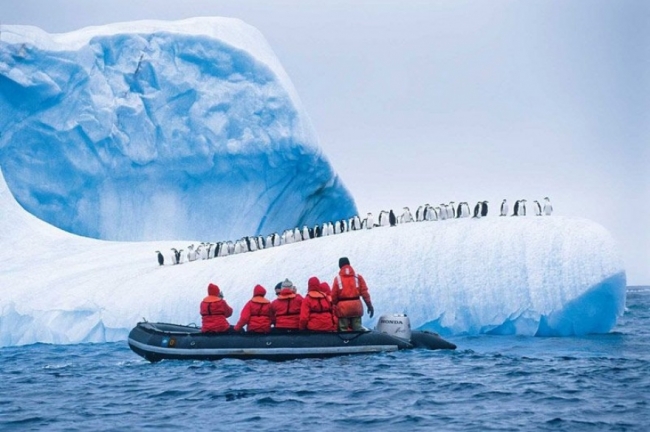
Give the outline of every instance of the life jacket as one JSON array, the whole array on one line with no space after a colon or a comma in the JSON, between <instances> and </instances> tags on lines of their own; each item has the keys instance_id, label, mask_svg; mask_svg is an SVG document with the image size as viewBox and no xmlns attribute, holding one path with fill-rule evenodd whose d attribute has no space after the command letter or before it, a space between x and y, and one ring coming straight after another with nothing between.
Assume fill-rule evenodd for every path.
<instances>
[{"instance_id":1,"label":"life jacket","mask_svg":"<svg viewBox=\"0 0 650 432\"><path fill-rule=\"evenodd\" d=\"M298 329L302 301L302 297L296 294L289 288L286 288L281 291L279 296L271 304L275 318L275 327L282 329Z\"/></svg>"},{"instance_id":2,"label":"life jacket","mask_svg":"<svg viewBox=\"0 0 650 432\"><path fill-rule=\"evenodd\" d=\"M250 332L260 332L265 333L270 331L272 320L272 311L270 305L270 301L264 297L258 296L254 296L249 303L250 317L247 324L247 330Z\"/></svg>"},{"instance_id":3,"label":"life jacket","mask_svg":"<svg viewBox=\"0 0 650 432\"><path fill-rule=\"evenodd\" d=\"M371 307L371 301L366 284L361 275L356 274L353 268L349 265L345 265L340 270L333 283L332 290L332 299L336 307L338 316L343 318L360 317L364 315L363 307L361 297L368 307Z\"/></svg>"},{"instance_id":4,"label":"life jacket","mask_svg":"<svg viewBox=\"0 0 650 432\"><path fill-rule=\"evenodd\" d=\"M232 308L223 300L219 297L215 296L207 296L202 302L200 308L200 313L202 317L202 326L201 330L204 332L225 332L231 327L226 319L232 315Z\"/></svg>"},{"instance_id":5,"label":"life jacket","mask_svg":"<svg viewBox=\"0 0 650 432\"><path fill-rule=\"evenodd\" d=\"M316 331L337 331L337 321L334 315L334 307L331 302L324 293L317 291L309 291L303 302L301 310L300 325L301 329L306 329Z\"/></svg>"}]
</instances>

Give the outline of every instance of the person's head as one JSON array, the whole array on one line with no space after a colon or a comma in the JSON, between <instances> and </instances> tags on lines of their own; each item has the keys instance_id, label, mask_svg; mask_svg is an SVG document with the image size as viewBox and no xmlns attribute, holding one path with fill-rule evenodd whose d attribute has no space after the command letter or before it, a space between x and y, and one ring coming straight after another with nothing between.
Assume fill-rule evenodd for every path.
<instances>
[{"instance_id":1,"label":"person's head","mask_svg":"<svg viewBox=\"0 0 650 432\"><path fill-rule=\"evenodd\" d=\"M320 289L324 294L329 295L331 294L331 289L328 283L324 281L320 283Z\"/></svg>"},{"instance_id":2,"label":"person's head","mask_svg":"<svg viewBox=\"0 0 650 432\"><path fill-rule=\"evenodd\" d=\"M208 295L213 296L219 296L220 294L220 289L216 284L210 283L208 286Z\"/></svg>"},{"instance_id":3,"label":"person's head","mask_svg":"<svg viewBox=\"0 0 650 432\"><path fill-rule=\"evenodd\" d=\"M320 291L320 282L318 278L314 276L308 280L308 291Z\"/></svg>"},{"instance_id":4,"label":"person's head","mask_svg":"<svg viewBox=\"0 0 650 432\"><path fill-rule=\"evenodd\" d=\"M282 283L281 288L283 289L285 288L289 288L293 289L294 287L293 283L287 277Z\"/></svg>"},{"instance_id":5,"label":"person's head","mask_svg":"<svg viewBox=\"0 0 650 432\"><path fill-rule=\"evenodd\" d=\"M253 296L259 296L264 297L266 293L266 289L260 285L259 284L254 287Z\"/></svg>"},{"instance_id":6,"label":"person's head","mask_svg":"<svg viewBox=\"0 0 650 432\"><path fill-rule=\"evenodd\" d=\"M342 268L347 265L350 265L350 262L348 258L346 257L341 257L339 260L339 268Z\"/></svg>"},{"instance_id":7,"label":"person's head","mask_svg":"<svg viewBox=\"0 0 650 432\"><path fill-rule=\"evenodd\" d=\"M275 286L274 290L275 290L276 295L279 295L282 289L282 282L278 282Z\"/></svg>"}]
</instances>

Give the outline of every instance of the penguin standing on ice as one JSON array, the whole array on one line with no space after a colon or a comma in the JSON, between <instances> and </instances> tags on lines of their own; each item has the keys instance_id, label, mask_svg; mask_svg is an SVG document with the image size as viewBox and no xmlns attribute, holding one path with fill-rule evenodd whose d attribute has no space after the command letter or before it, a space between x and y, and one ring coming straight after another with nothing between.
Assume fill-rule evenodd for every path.
<instances>
[{"instance_id":1,"label":"penguin standing on ice","mask_svg":"<svg viewBox=\"0 0 650 432\"><path fill-rule=\"evenodd\" d=\"M548 197L545 197L544 199L545 201L543 211L544 215L549 216L552 214L553 210L553 208Z\"/></svg>"},{"instance_id":2,"label":"penguin standing on ice","mask_svg":"<svg viewBox=\"0 0 650 432\"><path fill-rule=\"evenodd\" d=\"M374 225L374 221L372 213L369 212L367 215L366 222L366 229L372 229Z\"/></svg>"},{"instance_id":3,"label":"penguin standing on ice","mask_svg":"<svg viewBox=\"0 0 650 432\"><path fill-rule=\"evenodd\" d=\"M481 203L481 215L482 217L486 217L488 214L488 201L484 201L482 202Z\"/></svg>"},{"instance_id":4,"label":"penguin standing on ice","mask_svg":"<svg viewBox=\"0 0 650 432\"><path fill-rule=\"evenodd\" d=\"M397 225L397 219L392 209L389 212L389 223L391 227L393 227Z\"/></svg>"},{"instance_id":5,"label":"penguin standing on ice","mask_svg":"<svg viewBox=\"0 0 650 432\"><path fill-rule=\"evenodd\" d=\"M479 202L475 205L474 210L473 218L479 218L481 217L482 207L482 202Z\"/></svg>"},{"instance_id":6,"label":"penguin standing on ice","mask_svg":"<svg viewBox=\"0 0 650 432\"><path fill-rule=\"evenodd\" d=\"M386 211L382 210L379 214L378 221L379 226L386 226L388 223L387 217L388 215Z\"/></svg>"},{"instance_id":7,"label":"penguin standing on ice","mask_svg":"<svg viewBox=\"0 0 650 432\"><path fill-rule=\"evenodd\" d=\"M520 200L516 200L516 201L513 208L513 214L510 216L518 216L520 203Z\"/></svg>"},{"instance_id":8,"label":"penguin standing on ice","mask_svg":"<svg viewBox=\"0 0 650 432\"><path fill-rule=\"evenodd\" d=\"M171 248L172 254L172 264L177 265L175 264L179 264L180 257L180 253L177 249L173 248Z\"/></svg>"},{"instance_id":9,"label":"penguin standing on ice","mask_svg":"<svg viewBox=\"0 0 650 432\"><path fill-rule=\"evenodd\" d=\"M526 216L526 204L527 200L526 199L522 199L520 202L519 211L518 215L522 216Z\"/></svg>"},{"instance_id":10,"label":"penguin standing on ice","mask_svg":"<svg viewBox=\"0 0 650 432\"><path fill-rule=\"evenodd\" d=\"M504 199L501 204L500 211L500 216L507 216L508 212L508 204L506 199Z\"/></svg>"},{"instance_id":11,"label":"penguin standing on ice","mask_svg":"<svg viewBox=\"0 0 650 432\"><path fill-rule=\"evenodd\" d=\"M542 216L542 208L540 204L537 200L534 200L534 205L535 215L538 216Z\"/></svg>"},{"instance_id":12,"label":"penguin standing on ice","mask_svg":"<svg viewBox=\"0 0 650 432\"><path fill-rule=\"evenodd\" d=\"M456 202L452 201L448 204L447 211L447 218L450 219L455 219L456 217L456 212L455 203Z\"/></svg>"},{"instance_id":13,"label":"penguin standing on ice","mask_svg":"<svg viewBox=\"0 0 650 432\"><path fill-rule=\"evenodd\" d=\"M155 251L157 254L157 259L160 266L163 266L164 264L164 257L160 251Z\"/></svg>"}]
</instances>

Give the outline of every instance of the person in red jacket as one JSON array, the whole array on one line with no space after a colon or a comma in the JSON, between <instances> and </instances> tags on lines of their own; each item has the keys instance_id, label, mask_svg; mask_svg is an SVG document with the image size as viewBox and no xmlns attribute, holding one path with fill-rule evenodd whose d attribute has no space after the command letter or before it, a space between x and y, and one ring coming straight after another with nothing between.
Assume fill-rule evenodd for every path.
<instances>
[{"instance_id":1,"label":"person in red jacket","mask_svg":"<svg viewBox=\"0 0 650 432\"><path fill-rule=\"evenodd\" d=\"M302 303L300 317L300 330L306 329L314 331L326 331L333 332L337 330L333 309L333 305L326 295L321 290L320 282L317 277L311 277L308 282L308 292Z\"/></svg>"},{"instance_id":2,"label":"person in red jacket","mask_svg":"<svg viewBox=\"0 0 650 432\"><path fill-rule=\"evenodd\" d=\"M324 281L321 281L321 293L322 291L331 302L332 300L331 293L331 289L328 283ZM333 316L335 323L336 328L338 329L338 324L339 320L336 305L332 304L333 312Z\"/></svg>"},{"instance_id":3,"label":"person in red jacket","mask_svg":"<svg viewBox=\"0 0 650 432\"><path fill-rule=\"evenodd\" d=\"M334 281L332 287L332 301L336 308L339 319L339 331L349 331L350 328L355 331L361 331L365 330L361 323L361 318L363 315L363 306L360 300L362 297L368 309L369 318L374 316L374 310L365 280L360 274L355 273L347 257L341 257L339 260L339 272Z\"/></svg>"},{"instance_id":4,"label":"person in red jacket","mask_svg":"<svg viewBox=\"0 0 650 432\"><path fill-rule=\"evenodd\" d=\"M272 312L270 301L264 297L266 293L266 289L258 284L253 291L253 298L247 302L242 311L239 320L233 329L236 331L241 331L245 325L248 332L262 333L266 333L270 332L273 319L273 310Z\"/></svg>"},{"instance_id":5,"label":"person in red jacket","mask_svg":"<svg viewBox=\"0 0 650 432\"><path fill-rule=\"evenodd\" d=\"M303 298L295 292L296 290L293 284L290 280L286 279L281 285L281 289L276 299L271 304L275 319L275 329L292 330L299 330L299 321L301 310L301 306Z\"/></svg>"},{"instance_id":6,"label":"person in red jacket","mask_svg":"<svg viewBox=\"0 0 650 432\"><path fill-rule=\"evenodd\" d=\"M225 332L229 330L230 326L227 320L233 313L232 309L223 298L223 294L218 286L212 283L208 284L208 296L203 299L200 306L200 313L202 317L202 323L201 332Z\"/></svg>"}]
</instances>

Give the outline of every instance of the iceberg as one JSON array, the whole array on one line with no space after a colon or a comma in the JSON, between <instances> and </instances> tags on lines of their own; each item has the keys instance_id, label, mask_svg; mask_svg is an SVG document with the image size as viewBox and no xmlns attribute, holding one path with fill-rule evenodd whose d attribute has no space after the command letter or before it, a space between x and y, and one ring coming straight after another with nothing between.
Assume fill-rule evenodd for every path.
<instances>
[{"instance_id":1,"label":"iceberg","mask_svg":"<svg viewBox=\"0 0 650 432\"><path fill-rule=\"evenodd\" d=\"M559 217L503 217L467 218L433 222L414 222L338 234L261 250L205 260L159 266L154 252L186 247L178 241L120 242L91 239L65 232L27 213L14 198L0 173L0 301L0 347L41 342L59 344L126 340L129 331L140 320L200 325L199 306L209 282L218 283L235 312L230 323L234 323L256 284L262 284L272 297L275 283L289 277L304 295L308 278L314 275L331 283L338 270L338 258L346 255L368 283L376 313L373 319L364 318L364 325L373 327L378 316L387 313L407 313L414 328L434 330L444 335L475 334L506 334L550 336L568 336L610 332L625 309L626 278L619 252L610 234L601 226L586 219Z\"/></svg>"},{"instance_id":2,"label":"iceberg","mask_svg":"<svg viewBox=\"0 0 650 432\"><path fill-rule=\"evenodd\" d=\"M182 21L140 21L87 28L64 34L49 34L35 27L3 25L0 47L0 162L6 181L21 206L41 219L68 232L97 239L127 241L185 239L221 240L282 231L297 226L350 217L358 212L353 199L320 149L314 131L289 78L263 36L256 29L234 18L194 18Z\"/></svg>"}]
</instances>

